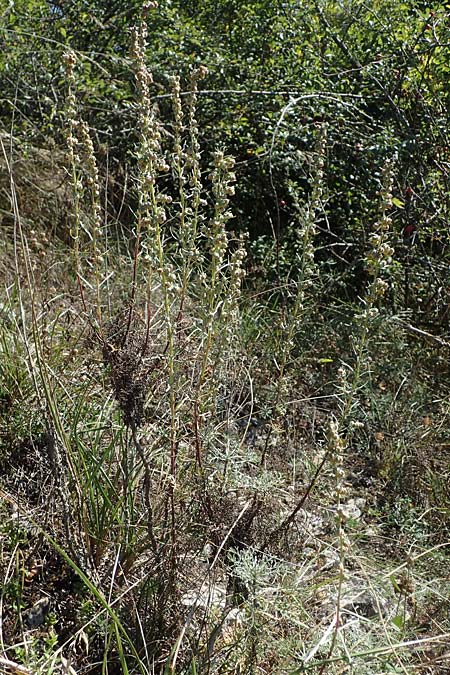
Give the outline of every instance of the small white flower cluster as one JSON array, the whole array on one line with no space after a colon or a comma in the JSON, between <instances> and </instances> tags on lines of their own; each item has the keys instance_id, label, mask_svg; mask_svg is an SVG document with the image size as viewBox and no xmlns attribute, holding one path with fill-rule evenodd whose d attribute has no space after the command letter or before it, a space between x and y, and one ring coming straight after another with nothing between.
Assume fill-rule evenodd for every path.
<instances>
[{"instance_id":1,"label":"small white flower cluster","mask_svg":"<svg viewBox=\"0 0 450 675\"><path fill-rule=\"evenodd\" d=\"M197 95L198 89L198 82L206 77L208 73L207 67L201 66L191 73L190 82L190 93L188 99L188 111L187 113L190 138L190 150L187 157L187 166L190 171L190 178L189 183L192 190L192 201L194 214L198 214L199 206L206 206L206 202L201 199L202 186L200 164L201 155L200 155L199 132L196 116Z\"/></svg>"},{"instance_id":2,"label":"small white flower cluster","mask_svg":"<svg viewBox=\"0 0 450 675\"><path fill-rule=\"evenodd\" d=\"M155 266L161 265L161 259L158 241L160 238L159 227L167 221L165 206L168 202L168 198L158 193L157 179L159 175L169 172L170 168L166 161L161 148L161 126L150 96L150 88L153 83L153 77L146 64L145 60L147 44L147 25L143 19L138 28L133 28L132 37L132 55L135 71L135 79L139 96L139 123L140 141L137 156L138 179L139 229L147 233L147 259Z\"/></svg>"},{"instance_id":3,"label":"small white flower cluster","mask_svg":"<svg viewBox=\"0 0 450 675\"><path fill-rule=\"evenodd\" d=\"M228 266L228 285L224 299L222 314L225 319L224 339L230 346L236 336L236 327L238 323L239 313L239 301L241 294L242 283L245 276L244 261L246 257L245 238L243 235L239 238L237 248L231 254Z\"/></svg>"},{"instance_id":4,"label":"small white flower cluster","mask_svg":"<svg viewBox=\"0 0 450 675\"><path fill-rule=\"evenodd\" d=\"M226 231L226 224L234 216L229 208L230 198L234 193L234 183L236 177L233 171L235 161L233 157L225 155L223 151L215 151L213 161L213 170L210 176L212 187L212 192L214 199L214 215L205 228L205 234L210 243L210 253L212 262L211 277L211 283L213 288L224 263L225 255L228 245L228 239Z\"/></svg>"},{"instance_id":5,"label":"small white flower cluster","mask_svg":"<svg viewBox=\"0 0 450 675\"><path fill-rule=\"evenodd\" d=\"M78 140L75 133L75 129L78 124L78 114L76 101L76 97L74 92L76 84L75 76L76 56L74 51L70 49L63 54L63 59L68 90L65 106L65 112L68 125L68 132L66 140L69 150L72 155L72 159L77 163L79 159L76 154L78 149Z\"/></svg>"},{"instance_id":6,"label":"small white flower cluster","mask_svg":"<svg viewBox=\"0 0 450 675\"><path fill-rule=\"evenodd\" d=\"M230 209L230 199L234 193L234 158L228 156L222 151L217 151L213 158L213 167L209 177L212 183L213 211L212 217L202 225L201 233L206 242L205 260L209 259L209 264L203 266L203 273L198 276L202 286L200 303L202 318L202 332L204 349L202 359L202 379L208 368L225 366L236 341L242 280L244 279L245 239L242 235L236 240L227 233L226 225L233 215Z\"/></svg>"},{"instance_id":7,"label":"small white flower cluster","mask_svg":"<svg viewBox=\"0 0 450 675\"><path fill-rule=\"evenodd\" d=\"M316 142L315 153L312 163L312 181L311 185L312 191L310 202L311 217L313 220L317 211L321 206L321 202L323 194L324 178L324 171L328 133L328 127L327 123L322 123L319 128Z\"/></svg>"},{"instance_id":8,"label":"small white flower cluster","mask_svg":"<svg viewBox=\"0 0 450 675\"><path fill-rule=\"evenodd\" d=\"M79 149L79 142L76 131L79 123L77 106L75 92L76 83L75 76L76 56L74 51L70 49L63 54L63 57L68 91L66 99L65 110L67 125L66 144L67 142L70 175L75 202L74 206L76 214L70 227L70 234L74 241L75 245L76 256L78 256L79 236L80 219L78 214L79 210L79 203L83 190L83 184L77 168L80 164Z\"/></svg>"},{"instance_id":9,"label":"small white flower cluster","mask_svg":"<svg viewBox=\"0 0 450 675\"><path fill-rule=\"evenodd\" d=\"M367 328L370 321L378 317L380 313L377 305L387 292L390 284L380 276L389 274L393 261L394 248L389 244L389 237L392 220L389 212L392 207L392 197L395 157L386 162L383 169L380 193L380 218L374 226L373 231L368 238L371 248L366 257L366 266L368 273L372 278L364 302L364 309L362 313L354 318Z\"/></svg>"},{"instance_id":10,"label":"small white flower cluster","mask_svg":"<svg viewBox=\"0 0 450 675\"><path fill-rule=\"evenodd\" d=\"M349 517L349 512L348 507L344 500L348 497L348 488L346 484L346 474L344 466L344 454L348 444L347 438L343 437L337 421L333 419L330 423L328 433L328 446L332 465L334 470L335 484L336 513L338 530L339 546L339 574L341 581L346 578L345 561L345 555L351 545L345 530L345 524Z\"/></svg>"},{"instance_id":11,"label":"small white flower cluster","mask_svg":"<svg viewBox=\"0 0 450 675\"><path fill-rule=\"evenodd\" d=\"M68 128L66 139L68 149L70 172L74 197L74 215L70 233L74 241L76 266L79 277L83 276L81 269L81 251L88 267L93 271L94 279L92 286L97 288L97 313L100 318L99 288L102 283L101 267L104 263L106 253L102 244L102 239L104 227L102 221L102 210L100 202L100 178L93 144L88 125L80 116L78 112L75 91L76 87L75 70L77 59L74 50L68 50L63 58L68 86L68 92L66 100L66 116ZM89 246L82 251L82 245L80 231L84 233ZM81 206L85 199L89 205L89 211Z\"/></svg>"},{"instance_id":12,"label":"small white flower cluster","mask_svg":"<svg viewBox=\"0 0 450 675\"><path fill-rule=\"evenodd\" d=\"M304 206L299 202L298 187L294 183L291 187L291 192L294 204L299 215L299 222L296 226L297 236L297 256L299 263L298 279L294 283L296 287L296 295L294 308L289 319L290 325L287 337L284 342L285 351L289 354L295 344L294 335L301 330L304 316L305 304L309 290L314 286L313 278L316 270L314 240L316 232L316 217L322 206L321 202L323 193L324 171L327 142L327 127L325 123L320 125L311 162L311 193L308 204Z\"/></svg>"},{"instance_id":13,"label":"small white flower cluster","mask_svg":"<svg viewBox=\"0 0 450 675\"><path fill-rule=\"evenodd\" d=\"M172 103L174 119L174 137L172 157L172 164L174 179L178 185L179 199L179 208L178 213L179 231L177 235L179 250L182 259L183 279L190 275L193 263L201 263L203 259L196 241L199 234L199 227L206 219L201 209L207 206L207 201L201 197L202 191L200 162L201 158L198 136L198 125L196 119L196 106L198 86L198 81L207 74L206 68L200 67L191 73L186 115L187 123L187 128L184 124L185 115L181 100L180 78L176 75L170 78L172 93Z\"/></svg>"},{"instance_id":14,"label":"small white flower cluster","mask_svg":"<svg viewBox=\"0 0 450 675\"><path fill-rule=\"evenodd\" d=\"M373 233L369 236L369 242L372 248L367 257L366 261L368 273L374 280L371 287L370 292L374 300L383 296L388 287L387 283L379 278L380 272L389 272L393 259L394 250L388 241L389 232L392 223L392 219L389 212L392 207L392 196L394 173L393 173L395 157L385 163L382 176L382 183L380 191L380 217L377 223L375 224Z\"/></svg>"},{"instance_id":15,"label":"small white flower cluster","mask_svg":"<svg viewBox=\"0 0 450 675\"><path fill-rule=\"evenodd\" d=\"M99 239L102 233L102 211L100 203L100 178L92 140L89 131L87 123L83 120L79 124L80 139L83 145L85 165L85 182L90 194L90 198L93 218L92 239L94 245L94 249L98 249L99 243Z\"/></svg>"},{"instance_id":16,"label":"small white flower cluster","mask_svg":"<svg viewBox=\"0 0 450 675\"><path fill-rule=\"evenodd\" d=\"M184 178L181 170L183 162L185 159L182 146L182 141L184 129L183 120L183 110L181 100L181 93L180 78L178 75L174 75L169 78L172 92L172 105L174 120L174 163L180 168L180 178Z\"/></svg>"},{"instance_id":17,"label":"small white flower cluster","mask_svg":"<svg viewBox=\"0 0 450 675\"><path fill-rule=\"evenodd\" d=\"M328 434L328 446L330 450L330 456L332 465L334 469L336 483L335 486L338 501L347 494L347 489L345 485L345 472L343 464L343 459L346 446L346 441L341 434L338 422L336 420L332 420L329 425Z\"/></svg>"}]
</instances>

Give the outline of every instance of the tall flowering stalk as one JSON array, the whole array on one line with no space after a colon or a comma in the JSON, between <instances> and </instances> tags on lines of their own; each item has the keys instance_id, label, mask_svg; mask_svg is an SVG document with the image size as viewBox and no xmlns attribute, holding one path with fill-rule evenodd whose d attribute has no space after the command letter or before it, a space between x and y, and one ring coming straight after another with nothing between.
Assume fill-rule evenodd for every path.
<instances>
[{"instance_id":1,"label":"tall flowering stalk","mask_svg":"<svg viewBox=\"0 0 450 675\"><path fill-rule=\"evenodd\" d=\"M287 348L293 347L293 339L296 333L301 327L300 322L304 314L307 291L312 285L312 278L315 272L314 249L314 239L316 232L316 219L322 207L322 202L327 141L327 126L325 122L319 127L315 147L315 153L312 161L311 184L311 197L303 210L298 199L298 190L293 191L293 198L296 209L301 216L297 236L300 251L299 270L293 313L293 319L290 323L288 333Z\"/></svg>"},{"instance_id":2,"label":"tall flowering stalk","mask_svg":"<svg viewBox=\"0 0 450 675\"><path fill-rule=\"evenodd\" d=\"M384 297L389 284L383 277L388 274L393 262L392 258L394 251L389 242L392 220L390 213L392 206L392 194L394 175L395 157L387 160L383 168L380 192L380 216L373 228L369 241L371 248L366 257L367 270L371 280L365 297L363 312L357 318L361 327L356 354L357 354L352 383L344 409L344 419L349 415L355 392L358 388L372 322L379 316L378 302Z\"/></svg>"},{"instance_id":3,"label":"tall flowering stalk","mask_svg":"<svg viewBox=\"0 0 450 675\"><path fill-rule=\"evenodd\" d=\"M360 422L350 419L356 393L360 383L372 321L378 316L379 312L377 305L387 290L388 284L382 275L387 274L392 264L393 249L389 243L389 232L392 221L389 212L392 207L392 194L395 158L386 162L383 171L380 193L380 216L374 227L369 240L372 247L368 253L366 259L368 272L371 278L364 303L363 312L356 317L361 328L356 349L356 360L352 376L348 378L348 370L342 366L339 370L342 402L338 434L341 439L341 447L345 448L349 445L351 437L355 429L360 426Z\"/></svg>"},{"instance_id":4,"label":"tall flowering stalk","mask_svg":"<svg viewBox=\"0 0 450 675\"><path fill-rule=\"evenodd\" d=\"M162 227L167 221L166 206L172 202L171 197L159 191L157 182L160 175L169 172L170 168L164 156L161 145L161 126L151 100L150 89L153 82L152 73L148 70L145 60L147 45L147 24L143 15L140 25L132 31L132 55L135 68L135 79L139 97L139 145L137 155L137 171L138 216L136 226L136 241L132 296L134 300L137 276L137 265L139 260L143 260L147 265L146 275L149 295L155 274L161 288L164 307L164 317L167 329L169 355L173 350L173 329L171 317L171 303L176 286L173 269L165 254L164 245L164 233ZM146 10L154 8L156 3L148 3Z\"/></svg>"},{"instance_id":5,"label":"tall flowering stalk","mask_svg":"<svg viewBox=\"0 0 450 675\"><path fill-rule=\"evenodd\" d=\"M245 236L243 234L238 238L235 250L231 253L228 265L228 283L223 301L223 313L226 319L222 339L223 344L231 347L237 335L237 328L239 317L239 301L241 296L242 284L246 274L244 266L244 262L246 257ZM219 356L224 351L220 350Z\"/></svg>"},{"instance_id":6,"label":"tall flowering stalk","mask_svg":"<svg viewBox=\"0 0 450 675\"><path fill-rule=\"evenodd\" d=\"M133 279L132 302L136 291L138 261L143 258L147 265L146 273L147 283L147 301L149 306L150 302L152 283L155 276L161 291L167 344L165 349L167 366L170 418L169 442L170 446L168 493L170 514L171 562L171 591L175 593L177 559L176 554L176 523L175 500L176 477L177 419L177 399L175 345L175 332L172 311L172 305L179 291L177 276L173 266L166 255L163 226L167 221L166 206L172 202L171 197L159 191L158 186L159 175L170 171L161 148L161 126L150 96L150 88L153 82L152 74L146 66L147 28L145 17L147 10L156 8L156 3L147 3L139 26L133 30L132 53L135 70L135 78L139 96L139 122L140 140L138 154L138 220L136 228L136 242ZM129 323L131 323L133 307L133 301L130 305ZM175 149L181 162L181 149ZM181 127L181 119L176 123ZM145 236L143 245L140 239Z\"/></svg>"},{"instance_id":7,"label":"tall flowering stalk","mask_svg":"<svg viewBox=\"0 0 450 675\"><path fill-rule=\"evenodd\" d=\"M380 191L380 218L374 226L373 231L369 240L372 248L367 257L367 269L369 274L372 278L372 282L370 286L367 301L373 308L379 299L383 297L388 287L387 283L382 277L382 275L389 272L392 262L392 258L394 250L389 243L389 233L392 222L390 212L393 204L392 199L395 159L395 157L386 162L383 169L381 190Z\"/></svg>"},{"instance_id":8,"label":"tall flowering stalk","mask_svg":"<svg viewBox=\"0 0 450 675\"><path fill-rule=\"evenodd\" d=\"M316 268L314 257L314 240L316 232L316 218L322 207L322 201L327 141L327 124L321 124L318 130L311 166L311 175L310 179L311 189L310 199L306 205L300 203L297 185L291 185L291 194L298 216L297 230L298 258L298 268L297 277L294 283L294 299L293 306L286 307L284 313L280 343L280 352L278 360L278 371L274 394L273 409L276 416L283 417L286 413L285 403L287 396L288 381L286 377L286 372L291 360L296 341L296 337L301 330L307 308L306 303L309 289L313 286L313 280ZM267 450L270 439L270 433L268 433L260 463L265 464Z\"/></svg>"},{"instance_id":9,"label":"tall flowering stalk","mask_svg":"<svg viewBox=\"0 0 450 675\"><path fill-rule=\"evenodd\" d=\"M210 263L209 275L203 272L202 279L204 285L202 302L203 308L203 353L200 377L200 385L201 387L211 361L211 355L214 339L220 329L218 321L220 312L222 320L227 320L222 311L223 303L222 297L224 288L224 269L227 263L228 237L226 229L227 222L234 216L229 208L230 198L234 193L234 183L236 179L234 172L234 158L226 155L221 151L216 151L213 158L213 169L210 176L214 203L214 211L211 219L205 224L203 233L206 239Z\"/></svg>"},{"instance_id":10,"label":"tall flowering stalk","mask_svg":"<svg viewBox=\"0 0 450 675\"><path fill-rule=\"evenodd\" d=\"M79 142L77 136L77 128L79 123L75 92L76 86L75 72L76 60L76 56L74 50L68 50L63 57L65 69L67 85L67 93L65 111L67 122L67 128L66 139L68 154L69 174L72 185L73 199L73 211L72 222L70 228L70 233L74 243L75 268L80 289L82 289L81 280L80 241L81 199L82 185L79 168L80 160L78 153L79 151Z\"/></svg>"},{"instance_id":11,"label":"tall flowering stalk","mask_svg":"<svg viewBox=\"0 0 450 675\"><path fill-rule=\"evenodd\" d=\"M139 26L133 29L132 36L132 55L135 72L135 79L139 100L138 116L139 144L137 154L137 178L138 216L136 226L136 242L135 271L133 277L133 298L135 292L137 259L140 253L140 246L143 246L144 257L149 266L149 280L156 269L165 287L161 225L166 221L165 204L170 202L170 198L159 193L157 180L160 174L169 172L169 167L163 155L161 145L161 126L151 100L150 89L153 82L153 77L146 64L145 59L147 44L147 25L143 17ZM140 238L145 234L144 244Z\"/></svg>"},{"instance_id":12,"label":"tall flowering stalk","mask_svg":"<svg viewBox=\"0 0 450 675\"><path fill-rule=\"evenodd\" d=\"M230 335L234 329L233 316L236 316L237 301L243 274L242 263L245 255L242 240L234 253L229 254L229 242L226 226L233 215L229 207L231 197L234 193L234 158L228 156L222 151L217 151L213 157L213 167L210 176L213 201L213 214L209 220L204 220L200 233L205 242L206 254L201 257L199 280L200 284L201 336L201 347L199 355L199 372L194 403L194 429L197 466L202 466L200 429L205 414L209 413L214 409L219 378L217 369L223 362L231 341ZM194 163L192 177L192 182L194 189L194 200L199 199L196 209L201 206L198 189L201 185L197 182L200 177Z\"/></svg>"},{"instance_id":13,"label":"tall flowering stalk","mask_svg":"<svg viewBox=\"0 0 450 675\"><path fill-rule=\"evenodd\" d=\"M179 295L180 301L179 312L181 313L188 290L188 286L191 276L196 264L202 262L203 258L198 245L199 226L206 219L200 209L208 204L202 197L202 184L200 164L201 155L198 136L199 132L196 117L196 106L198 86L198 81L206 76L208 70L204 67L200 67L191 73L186 114L184 113L181 98L180 79L177 75L170 78L172 90L172 103L174 119L174 136L172 160L172 167L175 183L178 188L178 198L177 231L174 235L178 243L178 250L180 261L180 270Z\"/></svg>"},{"instance_id":14,"label":"tall flowering stalk","mask_svg":"<svg viewBox=\"0 0 450 675\"><path fill-rule=\"evenodd\" d=\"M101 293L102 277L105 261L105 255L102 249L102 237L104 236L102 218L102 211L100 203L100 182L99 173L92 140L89 131L87 123L83 120L79 125L80 138L84 148L84 155L86 175L85 180L90 206L91 216L90 239L91 243L93 272L95 281L96 301L96 311L99 336L102 334L102 308Z\"/></svg>"},{"instance_id":15,"label":"tall flowering stalk","mask_svg":"<svg viewBox=\"0 0 450 675\"><path fill-rule=\"evenodd\" d=\"M189 134L189 146L186 163L188 170L189 180L189 184L191 191L191 201L192 215L191 224L192 240L195 240L198 233L199 226L203 223L205 218L201 210L201 208L206 206L206 202L202 197L202 193L203 189L200 163L201 159L199 137L199 130L196 115L198 88L198 83L207 76L208 72L206 66L201 66L192 72L190 78L187 115L187 123Z\"/></svg>"},{"instance_id":16,"label":"tall flowering stalk","mask_svg":"<svg viewBox=\"0 0 450 675\"><path fill-rule=\"evenodd\" d=\"M96 333L101 336L102 332L102 311L101 290L106 253L102 241L104 231L100 201L100 178L93 144L87 123L80 116L77 109L75 90L76 90L75 69L77 59L75 53L69 49L64 55L68 92L66 100L66 116L68 128L66 138L74 202L73 223L71 227L71 234L74 244L75 265L80 291L85 309L87 310L84 286L95 288ZM83 260L86 264L86 271L84 271L81 257L83 237L88 240L88 254ZM86 201L89 208L89 216L86 209L82 209ZM93 277L93 284L87 277Z\"/></svg>"},{"instance_id":17,"label":"tall flowering stalk","mask_svg":"<svg viewBox=\"0 0 450 675\"><path fill-rule=\"evenodd\" d=\"M389 286L383 276L388 273L392 263L393 249L389 243L389 232L392 220L389 214L392 204L393 172L395 159L387 161L383 169L380 193L380 216L374 226L369 239L371 247L366 259L368 273L371 278L365 299L363 311L357 318L361 328L356 349L356 360L352 377L348 378L347 370L343 367L339 369L342 405L339 421L332 420L329 431L328 449L326 454L334 471L339 563L339 567L334 629L327 659L331 658L336 642L340 626L340 617L346 576L345 569L346 554L349 548L349 541L345 531L347 516L343 502L347 494L344 465L345 451L349 447L353 431L362 424L350 418L355 401L355 396L359 386L372 322L379 314L378 304ZM326 665L322 665L318 675L325 673Z\"/></svg>"}]
</instances>

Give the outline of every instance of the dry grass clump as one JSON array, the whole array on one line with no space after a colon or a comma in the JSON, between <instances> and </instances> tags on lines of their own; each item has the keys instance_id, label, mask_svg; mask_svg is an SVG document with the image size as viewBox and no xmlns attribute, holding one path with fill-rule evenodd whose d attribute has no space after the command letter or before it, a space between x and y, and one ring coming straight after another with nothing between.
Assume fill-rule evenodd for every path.
<instances>
[{"instance_id":1,"label":"dry grass clump","mask_svg":"<svg viewBox=\"0 0 450 675\"><path fill-rule=\"evenodd\" d=\"M108 326L103 345L103 360L109 366L111 379L115 397L123 414L125 426L137 428L142 425L144 418L144 407L149 388L151 373L161 365L161 356L155 354L156 346L150 336L144 320L139 318L133 308L129 308L122 311Z\"/></svg>"}]
</instances>

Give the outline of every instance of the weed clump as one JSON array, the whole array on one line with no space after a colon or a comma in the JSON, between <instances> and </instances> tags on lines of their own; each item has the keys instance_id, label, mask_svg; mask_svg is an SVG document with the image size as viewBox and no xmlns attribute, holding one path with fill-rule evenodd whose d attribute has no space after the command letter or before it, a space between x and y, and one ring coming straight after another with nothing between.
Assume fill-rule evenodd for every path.
<instances>
[{"instance_id":1,"label":"weed clump","mask_svg":"<svg viewBox=\"0 0 450 675\"><path fill-rule=\"evenodd\" d=\"M160 361L160 357L154 357L153 363L150 363L151 349L156 346L150 343L148 331L144 323L131 308L120 311L115 319L111 321L106 330L103 342L102 352L105 365L109 367L109 373L115 397L123 414L124 423L127 427L138 428L144 423L145 402L153 371L157 368Z\"/></svg>"}]
</instances>

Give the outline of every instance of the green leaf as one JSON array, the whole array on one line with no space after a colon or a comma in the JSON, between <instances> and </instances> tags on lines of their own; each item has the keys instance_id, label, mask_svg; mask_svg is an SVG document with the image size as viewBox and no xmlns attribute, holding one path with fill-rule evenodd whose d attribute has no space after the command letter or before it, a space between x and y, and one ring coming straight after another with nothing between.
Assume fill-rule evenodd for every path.
<instances>
[{"instance_id":1,"label":"green leaf","mask_svg":"<svg viewBox=\"0 0 450 675\"><path fill-rule=\"evenodd\" d=\"M392 202L397 208L403 209L404 207L404 201L403 201L398 198L393 197Z\"/></svg>"},{"instance_id":2,"label":"green leaf","mask_svg":"<svg viewBox=\"0 0 450 675\"><path fill-rule=\"evenodd\" d=\"M393 624L395 628L401 631L404 629L404 617L401 615L396 615L392 620L392 624Z\"/></svg>"},{"instance_id":3,"label":"green leaf","mask_svg":"<svg viewBox=\"0 0 450 675\"><path fill-rule=\"evenodd\" d=\"M393 588L396 593L401 593L401 590L394 576L392 574L389 578L392 584Z\"/></svg>"}]
</instances>

